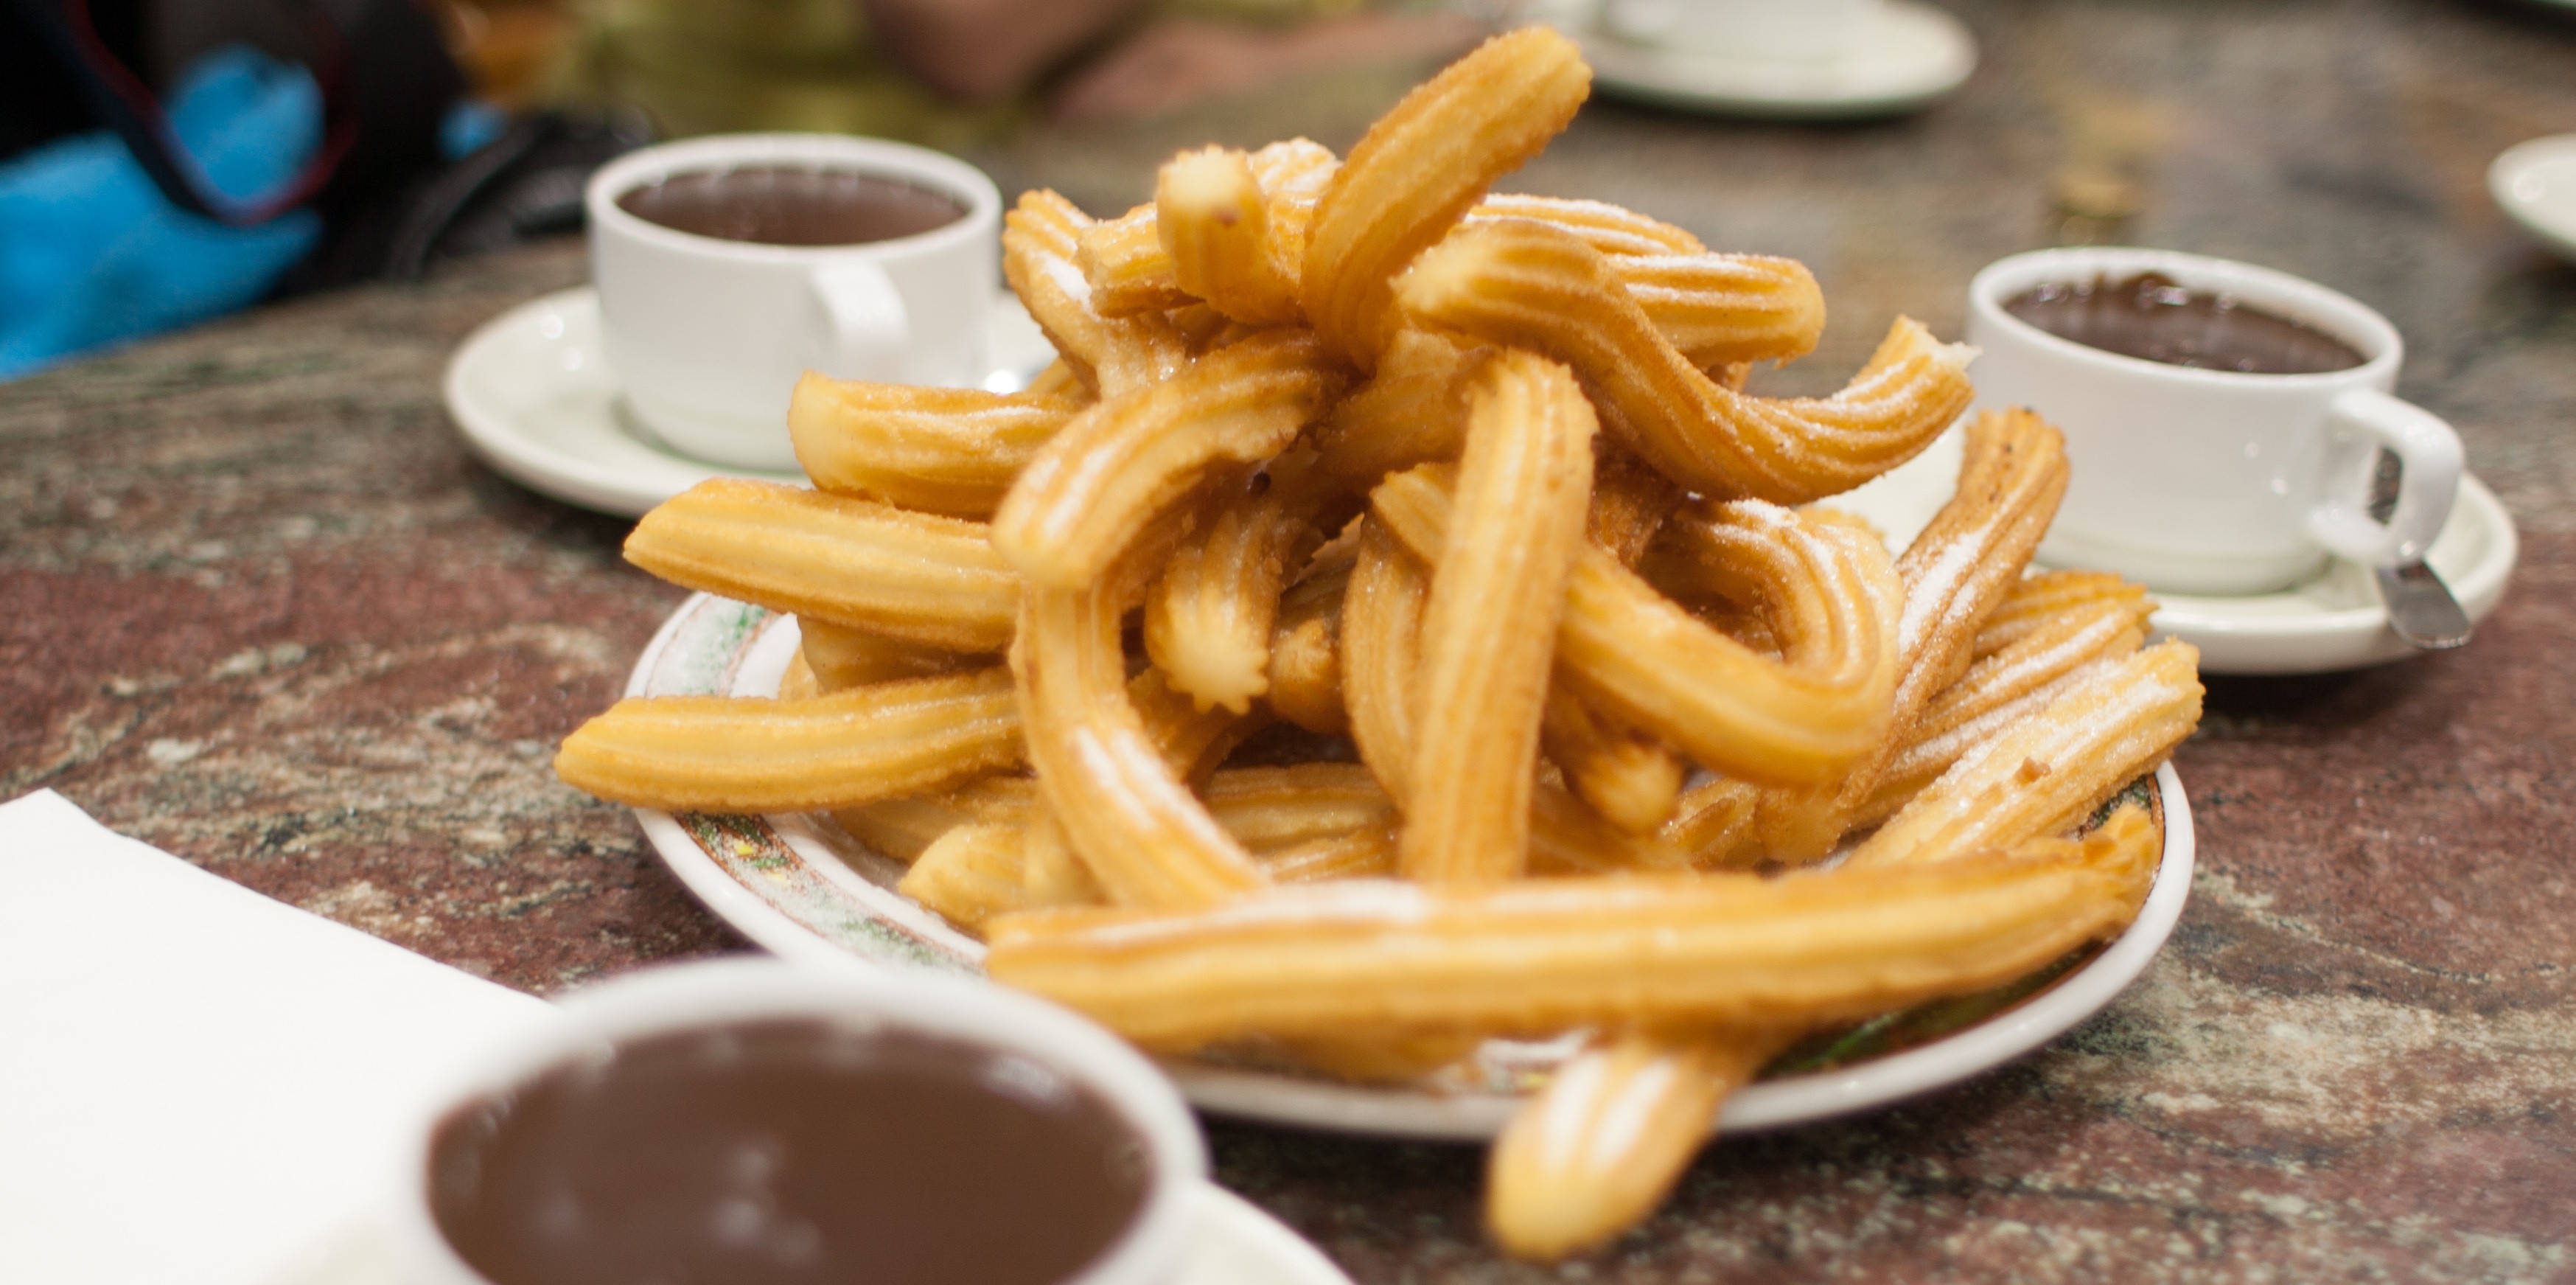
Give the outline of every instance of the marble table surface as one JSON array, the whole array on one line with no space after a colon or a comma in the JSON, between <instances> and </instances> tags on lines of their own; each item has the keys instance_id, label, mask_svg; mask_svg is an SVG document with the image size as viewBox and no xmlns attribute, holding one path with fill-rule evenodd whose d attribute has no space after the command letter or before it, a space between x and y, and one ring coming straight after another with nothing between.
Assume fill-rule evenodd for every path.
<instances>
[{"instance_id":1,"label":"marble table surface","mask_svg":"<svg viewBox=\"0 0 2576 1285\"><path fill-rule=\"evenodd\" d=\"M2192 904L2167 951L2116 1005L2040 1054L1958 1089L1861 1120L1722 1142L1697 1161L1662 1214L1600 1255L1544 1270L1499 1259L1479 1236L1479 1153L1213 1123L1217 1176L1310 1236L1361 1281L2576 1280L2576 664L2576 273L2510 226L2482 190L2487 159L2525 137L2576 130L2576 28L2533 10L2432 0L2271 0L2258 4L1976 0L1956 5L1982 41L1983 65L1958 98L1905 122L1826 127L1717 123L1598 102L1510 187L1615 199L1682 224L1717 246L1795 255L1816 269L1834 312L1824 350L1769 386L1804 390L1836 383L1900 308L1955 335L1967 276L1988 259L2072 237L2107 237L2257 260L2322 280L2386 311L2409 338L2402 393L2450 419L2522 528L2523 562L2507 600L2469 649L2360 673L2213 682L2203 729L2179 754L2203 843ZM681 594L619 563L624 524L521 491L468 458L437 402L441 363L469 328L511 303L583 278L576 245L469 262L419 286L369 288L274 308L0 387L0 798L52 786L107 823L260 891L540 995L648 961L747 950L661 870L629 816L554 781L552 743L611 699L635 653ZM977 157L1008 189L1050 183L1099 212L1139 199L1158 160L1180 144L1307 135L1341 147L1422 68L1356 70L1122 131L1046 129Z\"/></svg>"}]
</instances>

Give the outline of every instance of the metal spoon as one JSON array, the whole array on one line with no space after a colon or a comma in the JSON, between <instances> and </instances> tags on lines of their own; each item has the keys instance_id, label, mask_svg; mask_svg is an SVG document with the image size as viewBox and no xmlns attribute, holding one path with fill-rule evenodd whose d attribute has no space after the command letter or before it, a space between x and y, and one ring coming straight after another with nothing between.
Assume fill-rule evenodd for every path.
<instances>
[{"instance_id":1,"label":"metal spoon","mask_svg":"<svg viewBox=\"0 0 2576 1285\"><path fill-rule=\"evenodd\" d=\"M2393 628L2405 642L2421 650L2456 649L2471 640L2472 626L2461 606L2440 577L2420 559L2394 566L2380 565L2373 569ZM2402 468L2394 453L2383 450L2377 460L2369 510L2373 518L2384 522L2395 511Z\"/></svg>"}]
</instances>

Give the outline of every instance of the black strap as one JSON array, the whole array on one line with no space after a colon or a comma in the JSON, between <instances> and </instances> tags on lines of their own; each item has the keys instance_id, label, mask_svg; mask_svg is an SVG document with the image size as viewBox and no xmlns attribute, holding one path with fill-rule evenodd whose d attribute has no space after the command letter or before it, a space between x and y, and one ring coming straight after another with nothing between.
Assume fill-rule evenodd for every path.
<instances>
[{"instance_id":1,"label":"black strap","mask_svg":"<svg viewBox=\"0 0 2576 1285\"><path fill-rule=\"evenodd\" d=\"M357 116L348 108L346 56L336 28L312 5L299 5L317 48L324 50L325 66L316 76L323 95L326 131L322 145L286 188L253 202L235 201L214 188L176 138L156 96L105 46L91 21L86 0L11 0L73 79L94 112L118 134L164 198L181 210L234 227L258 225L306 201L325 184L358 140Z\"/></svg>"}]
</instances>

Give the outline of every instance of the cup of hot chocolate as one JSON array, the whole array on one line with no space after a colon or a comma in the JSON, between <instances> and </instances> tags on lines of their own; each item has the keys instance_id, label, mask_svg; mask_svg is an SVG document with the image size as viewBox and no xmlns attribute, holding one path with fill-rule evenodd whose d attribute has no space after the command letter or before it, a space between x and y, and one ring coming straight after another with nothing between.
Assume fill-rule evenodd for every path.
<instances>
[{"instance_id":1,"label":"cup of hot chocolate","mask_svg":"<svg viewBox=\"0 0 2576 1285\"><path fill-rule=\"evenodd\" d=\"M591 253L606 350L630 414L665 445L708 461L741 467L792 470L796 464L784 421L791 390L805 369L851 379L968 386L985 376L984 333L999 279L1000 196L986 175L955 157L895 142L830 135L763 134L707 137L643 149L602 167L586 187Z\"/></svg>"},{"instance_id":2,"label":"cup of hot chocolate","mask_svg":"<svg viewBox=\"0 0 2576 1285\"><path fill-rule=\"evenodd\" d=\"M561 1023L489 1055L435 1105L401 1157L389 1238L406 1285L575 1285L655 1279L770 1284L895 1279L925 1285L1157 1285L1174 1279L1189 1249L1206 1161L1194 1121L1168 1082L1124 1042L1067 1010L972 979L748 960L664 967L608 984L563 1003Z\"/></svg>"},{"instance_id":3,"label":"cup of hot chocolate","mask_svg":"<svg viewBox=\"0 0 2576 1285\"><path fill-rule=\"evenodd\" d=\"M2310 578L2334 555L2377 566L2419 561L2447 519L2463 465L2459 439L2443 420L2392 395L2404 348L2398 332L2383 316L2339 292L2278 271L2206 256L2147 249L2073 248L2014 255L1982 269L1970 285L1967 340L1982 349L1974 370L1979 410L2027 406L2064 429L2072 471L2069 489L2038 556L2049 564L2112 570L2169 593L2244 596L2284 589ZM2403 466L2393 511L2373 503L2372 480L2383 447Z\"/></svg>"}]
</instances>

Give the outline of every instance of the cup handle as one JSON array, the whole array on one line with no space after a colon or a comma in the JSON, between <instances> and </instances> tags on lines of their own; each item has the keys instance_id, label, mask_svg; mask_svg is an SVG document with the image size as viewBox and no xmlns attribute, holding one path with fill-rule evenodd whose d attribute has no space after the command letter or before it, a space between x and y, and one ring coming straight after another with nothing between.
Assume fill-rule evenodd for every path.
<instances>
[{"instance_id":1,"label":"cup handle","mask_svg":"<svg viewBox=\"0 0 2576 1285\"><path fill-rule=\"evenodd\" d=\"M2331 493L2336 484L2367 483L2381 446L2396 454L2403 468L2395 507L2384 524L2368 514L2366 496L2330 493L2309 516L2309 530L2321 543L2338 556L2371 565L2400 565L2420 561L2449 516L2463 466L2460 441L2448 423L2420 408L2376 390L2356 389L2338 395L2328 407L2325 467Z\"/></svg>"},{"instance_id":2,"label":"cup handle","mask_svg":"<svg viewBox=\"0 0 2576 1285\"><path fill-rule=\"evenodd\" d=\"M823 319L814 368L834 378L898 383L906 378L910 340L909 316L903 296L880 266L868 260L849 260L818 267L809 278L809 292Z\"/></svg>"}]
</instances>

